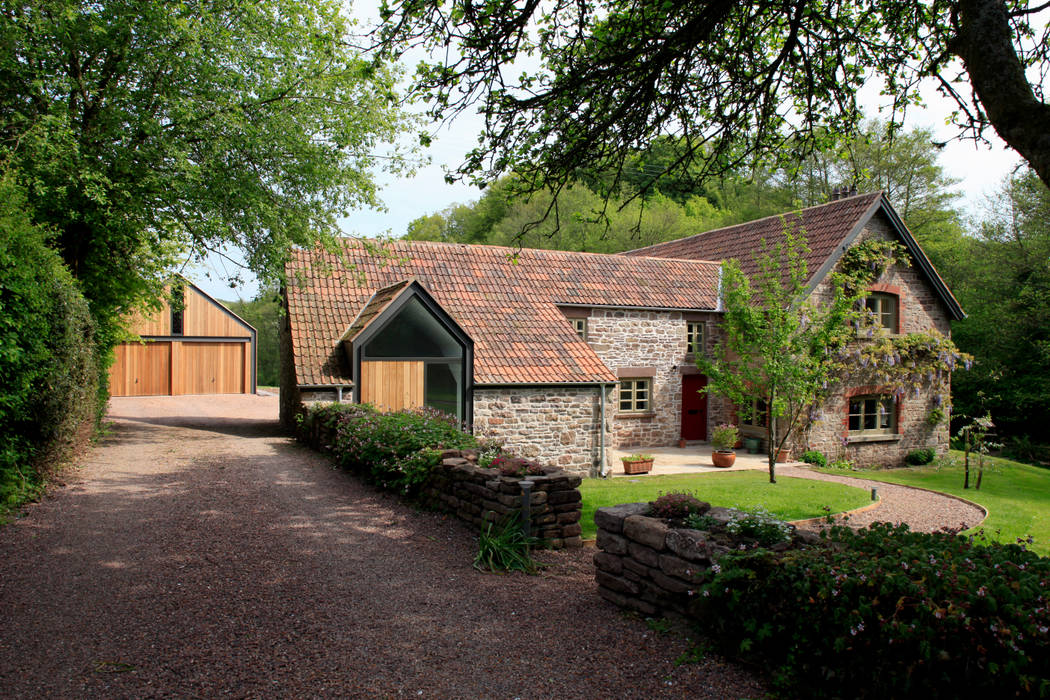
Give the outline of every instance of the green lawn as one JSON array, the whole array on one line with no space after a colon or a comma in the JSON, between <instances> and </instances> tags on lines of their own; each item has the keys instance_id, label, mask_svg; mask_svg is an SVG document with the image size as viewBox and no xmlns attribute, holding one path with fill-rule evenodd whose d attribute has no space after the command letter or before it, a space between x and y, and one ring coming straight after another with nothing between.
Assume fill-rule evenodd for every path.
<instances>
[{"instance_id":1,"label":"green lawn","mask_svg":"<svg viewBox=\"0 0 1050 700\"><path fill-rule=\"evenodd\" d=\"M835 483L784 477L778 478L778 484L770 484L765 471L738 471L738 472L635 477L631 478L585 479L580 488L583 500L581 525L584 539L595 538L594 512L600 507L630 503L652 501L662 493L673 491L690 491L700 499L713 505L746 509L761 506L784 520L796 520L822 516L824 505L836 513L861 507L870 503L870 493L864 490Z\"/></svg>"},{"instance_id":2,"label":"green lawn","mask_svg":"<svg viewBox=\"0 0 1050 700\"><path fill-rule=\"evenodd\" d=\"M931 489L958 496L984 506L990 514L981 527L990 538L1003 542L1012 542L1019 537L1033 536L1036 540L1031 549L1043 555L1050 555L1050 470L1003 459L993 458L987 459L981 491L974 490L975 466L971 467L971 488L963 490L962 452L952 451L948 457L931 466L901 469L873 470L821 470L826 472Z\"/></svg>"}]
</instances>

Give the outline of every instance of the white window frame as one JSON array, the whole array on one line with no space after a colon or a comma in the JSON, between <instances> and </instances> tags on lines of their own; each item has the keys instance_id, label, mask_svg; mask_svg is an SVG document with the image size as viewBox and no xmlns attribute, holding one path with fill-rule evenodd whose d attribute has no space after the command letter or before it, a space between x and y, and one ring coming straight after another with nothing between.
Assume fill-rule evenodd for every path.
<instances>
[{"instance_id":1,"label":"white window frame","mask_svg":"<svg viewBox=\"0 0 1050 700\"><path fill-rule=\"evenodd\" d=\"M632 378L621 378L618 387L617 404L620 414L646 414L652 412L652 378L646 377L636 377Z\"/></svg>"},{"instance_id":2,"label":"white window frame","mask_svg":"<svg viewBox=\"0 0 1050 700\"><path fill-rule=\"evenodd\" d=\"M767 427L768 415L768 410L765 405L765 401L761 399L753 399L751 402L751 410L748 418L743 417L742 412L739 418L739 425L747 427L764 429Z\"/></svg>"}]
</instances>

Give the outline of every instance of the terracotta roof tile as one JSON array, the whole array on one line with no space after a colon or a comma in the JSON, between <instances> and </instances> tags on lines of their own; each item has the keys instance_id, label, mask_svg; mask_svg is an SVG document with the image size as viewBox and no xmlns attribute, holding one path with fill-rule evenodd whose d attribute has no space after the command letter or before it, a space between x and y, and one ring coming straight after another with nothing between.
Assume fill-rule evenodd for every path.
<instances>
[{"instance_id":1,"label":"terracotta roof tile","mask_svg":"<svg viewBox=\"0 0 1050 700\"><path fill-rule=\"evenodd\" d=\"M717 306L718 267L715 263L488 246L397 241L382 245L384 255L378 256L360 241L346 240L340 255L317 251L296 251L288 266L288 301L297 379L300 385L346 384L350 375L338 343L367 307L384 307L390 300L378 291L415 277L475 341L475 381L480 384L517 383L576 383L615 381L615 376L573 329L556 306L571 305L709 310Z\"/></svg>"},{"instance_id":2,"label":"terracotta roof tile","mask_svg":"<svg viewBox=\"0 0 1050 700\"><path fill-rule=\"evenodd\" d=\"M877 192L844 198L783 215L779 215L705 232L700 234L623 253L626 256L650 256L681 259L720 261L736 257L745 273L752 276L758 271L753 254L761 251L763 238L770 246L783 238L785 227L795 232L804 231L810 252L806 259L808 271L812 278L866 214L881 200L882 192Z\"/></svg>"}]
</instances>

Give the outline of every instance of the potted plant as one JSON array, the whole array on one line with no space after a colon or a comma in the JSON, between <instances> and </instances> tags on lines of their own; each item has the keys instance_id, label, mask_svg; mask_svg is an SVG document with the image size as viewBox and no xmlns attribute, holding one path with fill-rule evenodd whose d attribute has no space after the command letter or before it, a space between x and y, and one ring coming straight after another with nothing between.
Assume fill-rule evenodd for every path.
<instances>
[{"instance_id":1,"label":"potted plant","mask_svg":"<svg viewBox=\"0 0 1050 700\"><path fill-rule=\"evenodd\" d=\"M739 438L739 431L735 425L727 424L720 424L713 429L711 441L713 447L712 460L715 467L731 467L735 461L735 453L734 448Z\"/></svg>"},{"instance_id":2,"label":"potted plant","mask_svg":"<svg viewBox=\"0 0 1050 700\"><path fill-rule=\"evenodd\" d=\"M625 475L650 473L654 460L653 455L643 454L632 454L621 458L623 465Z\"/></svg>"}]
</instances>

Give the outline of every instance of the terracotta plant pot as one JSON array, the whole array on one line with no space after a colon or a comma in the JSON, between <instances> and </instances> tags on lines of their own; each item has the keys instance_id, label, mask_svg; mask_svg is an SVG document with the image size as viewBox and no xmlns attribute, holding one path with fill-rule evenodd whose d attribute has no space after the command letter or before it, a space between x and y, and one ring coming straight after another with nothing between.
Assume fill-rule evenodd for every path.
<instances>
[{"instance_id":1,"label":"terracotta plant pot","mask_svg":"<svg viewBox=\"0 0 1050 700\"><path fill-rule=\"evenodd\" d=\"M714 451L712 454L712 461L715 467L726 468L731 467L735 462L736 457L735 452Z\"/></svg>"},{"instance_id":2,"label":"terracotta plant pot","mask_svg":"<svg viewBox=\"0 0 1050 700\"><path fill-rule=\"evenodd\" d=\"M778 451L775 462L781 463L793 461L791 451L790 449L785 448Z\"/></svg>"},{"instance_id":3,"label":"terracotta plant pot","mask_svg":"<svg viewBox=\"0 0 1050 700\"><path fill-rule=\"evenodd\" d=\"M632 460L622 459L624 469L624 473L629 475L650 473L654 460Z\"/></svg>"}]
</instances>

